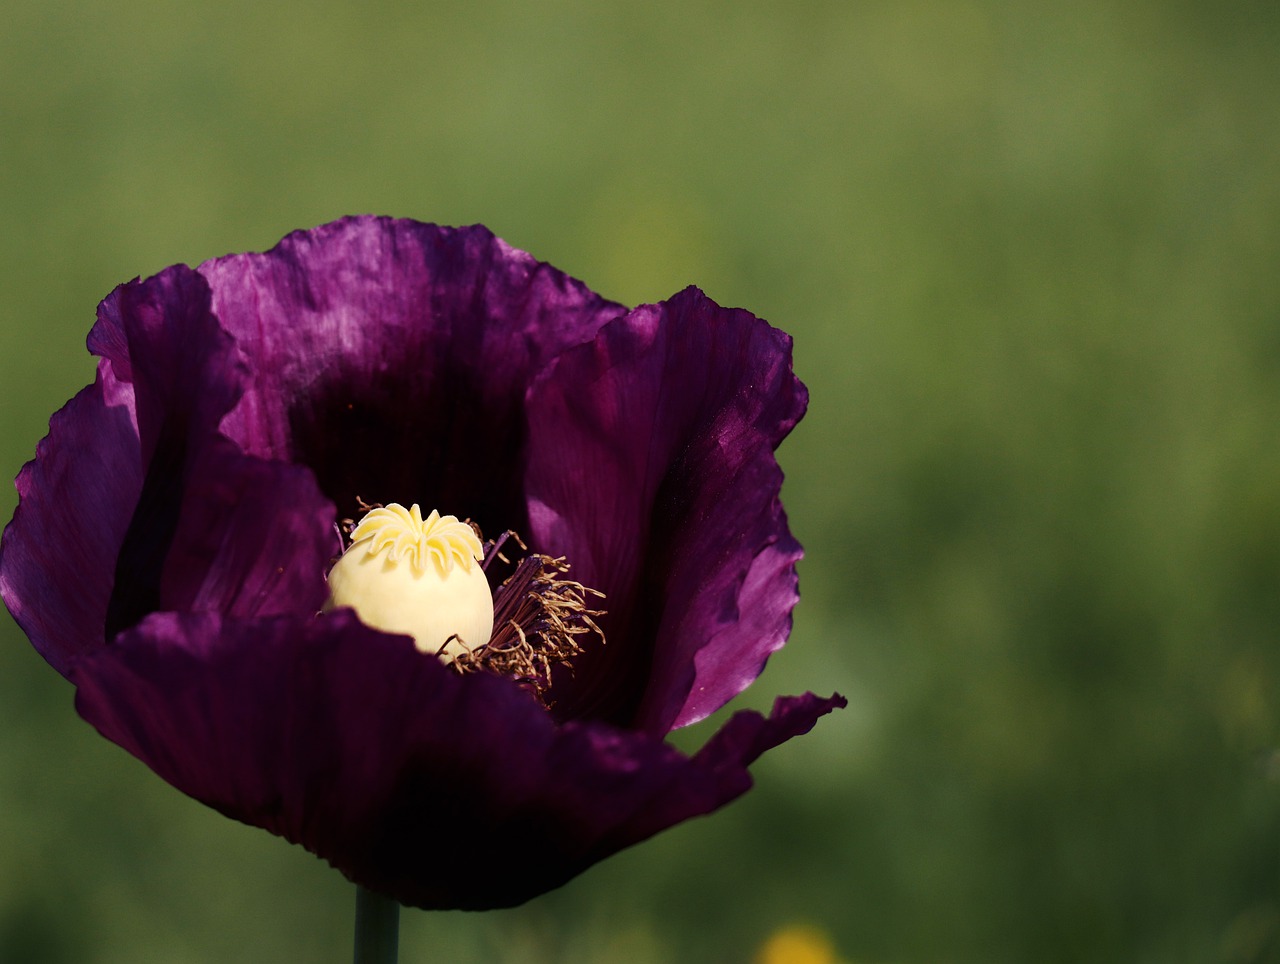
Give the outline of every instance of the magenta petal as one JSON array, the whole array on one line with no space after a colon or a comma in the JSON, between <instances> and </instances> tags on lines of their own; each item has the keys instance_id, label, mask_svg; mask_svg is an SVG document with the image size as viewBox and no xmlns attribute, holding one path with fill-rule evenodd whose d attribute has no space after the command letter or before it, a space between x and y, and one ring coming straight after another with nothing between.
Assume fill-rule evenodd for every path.
<instances>
[{"instance_id":1,"label":"magenta petal","mask_svg":"<svg viewBox=\"0 0 1280 964\"><path fill-rule=\"evenodd\" d=\"M674 783L661 794L655 794L646 807L631 814L625 824L626 845L638 842L691 817L706 814L734 800L753 785L747 768L765 752L811 730L818 719L835 709L847 706L847 700L837 693L826 699L807 693L800 696L778 698L768 718L753 710L738 711L680 770L672 772Z\"/></svg>"},{"instance_id":2,"label":"magenta petal","mask_svg":"<svg viewBox=\"0 0 1280 964\"><path fill-rule=\"evenodd\" d=\"M355 880L418 907L478 909L514 905L561 884L593 863L672 824L721 806L751 786L745 768L762 750L806 729L839 701L802 697L765 718L741 713L695 757L689 759L656 739L598 724L571 724L559 729L518 686L486 676L459 678L414 650L408 640L367 630L346 613L308 621L285 619L239 622L208 615L158 614L78 664L73 673L81 715L175 786L228 815L276 832L324 857Z\"/></svg>"},{"instance_id":3,"label":"magenta petal","mask_svg":"<svg viewBox=\"0 0 1280 964\"><path fill-rule=\"evenodd\" d=\"M607 646L578 663L573 677L557 681L556 695L568 714L598 716L660 732L704 718L741 691L759 674L769 654L785 643L797 594L794 565L802 551L790 534L778 495L783 477L772 452L802 415L808 395L791 370L790 338L745 311L722 308L693 288L663 304L640 308L604 327L592 344L565 352L535 385L528 400L530 439L526 480L532 532L537 544L571 559L578 579L605 592Z\"/></svg>"},{"instance_id":4,"label":"magenta petal","mask_svg":"<svg viewBox=\"0 0 1280 964\"><path fill-rule=\"evenodd\" d=\"M748 766L766 752L793 738L809 732L819 718L835 709L847 707L847 699L837 693L826 699L807 692L800 696L776 698L769 718L749 710L737 712L695 756L698 761L716 768L727 766Z\"/></svg>"},{"instance_id":5,"label":"magenta petal","mask_svg":"<svg viewBox=\"0 0 1280 964\"><path fill-rule=\"evenodd\" d=\"M89 349L103 358L102 365L132 387L143 482L114 567L114 582L106 618L107 638L164 606L162 591L166 560L177 536L189 483L205 449L218 441L217 424L238 399L247 375L233 342L210 311L210 292L202 277L181 264L148 279L118 286L99 307L98 320L88 338Z\"/></svg>"},{"instance_id":6,"label":"magenta petal","mask_svg":"<svg viewBox=\"0 0 1280 964\"><path fill-rule=\"evenodd\" d=\"M52 419L50 433L18 480L20 506L5 534L0 572L0 593L39 651L65 676L73 660L148 614L160 610L216 610L234 617L288 612L313 613L325 600L324 570L337 544L332 529L334 512L306 468L244 455L218 431L218 424L240 395L247 373L233 342L211 313L209 287L197 273L178 265L150 279L119 286L102 304L88 346L102 356L97 380Z\"/></svg>"},{"instance_id":7,"label":"magenta petal","mask_svg":"<svg viewBox=\"0 0 1280 964\"><path fill-rule=\"evenodd\" d=\"M148 279L118 286L98 307L98 320L88 336L88 349L108 362L118 380L134 385L135 410L144 464L157 457L157 451L168 447L161 457L167 459L185 455L186 438L211 435L242 393L248 374L232 339L211 312L211 293L203 277L184 265L176 265Z\"/></svg>"},{"instance_id":8,"label":"magenta petal","mask_svg":"<svg viewBox=\"0 0 1280 964\"><path fill-rule=\"evenodd\" d=\"M172 611L217 612L233 618L290 614L309 617L321 608L327 596L326 572L330 559L342 549L334 528L335 509L321 493L311 472L304 468L244 455L228 440L220 439L204 448L191 467L190 477L184 491L178 527L164 564L159 608Z\"/></svg>"},{"instance_id":9,"label":"magenta petal","mask_svg":"<svg viewBox=\"0 0 1280 964\"><path fill-rule=\"evenodd\" d=\"M376 712L382 698L376 687L394 689L405 680L397 676L377 679L389 661L377 657L395 643L412 650L407 641L368 630L346 613L323 619L225 620L217 614L153 614L76 665L72 676L79 713L109 738L135 755L176 787L227 814L305 843L319 813L338 820L337 833L347 832L363 815L336 812L345 793L358 809L362 793L375 793L376 765L362 770L359 759L342 762L347 746L362 743L394 750L398 741L366 729L371 726L398 727L397 721ZM365 729L343 734L334 729L348 700L367 701L370 708ZM350 679L332 672L335 656L363 647L365 660L349 660ZM339 784L339 774L354 781L348 788Z\"/></svg>"},{"instance_id":10,"label":"magenta petal","mask_svg":"<svg viewBox=\"0 0 1280 964\"><path fill-rule=\"evenodd\" d=\"M145 478L115 566L116 578L106 621L107 635L132 625L148 613L163 610L217 610L229 616L267 615L284 612L313 614L326 598L323 573L337 545L331 528L335 514L306 468L245 455L219 433L219 423L240 397L251 376L235 343L210 310L211 294L204 277L179 265L145 281L120 286L103 304L88 343L118 377L132 384Z\"/></svg>"},{"instance_id":11,"label":"magenta petal","mask_svg":"<svg viewBox=\"0 0 1280 964\"><path fill-rule=\"evenodd\" d=\"M788 635L799 554L778 498L782 475L772 453L804 411L806 391L790 370L790 339L747 312L721 308L695 289L629 313L478 227L456 229L376 218L351 218L289 236L268 253L233 256L122 285L102 303L89 347L102 356L97 380L52 419L49 434L18 478L20 505L0 544L0 593L39 651L76 685L81 715L175 786L226 814L297 841L364 885L418 907L478 909L514 905L561 884L605 856L744 793L751 762L845 701L808 695L778 701L771 716L739 712L692 758L663 743L667 730L703 717L744 689ZM460 676L400 638L366 628L348 611L317 617L336 540L335 509L353 514L357 499L410 502L473 518L494 535L511 526L530 536L532 550L567 556L574 577L607 593L606 645L587 650L552 684L550 713L515 681L484 674Z\"/></svg>"},{"instance_id":12,"label":"magenta petal","mask_svg":"<svg viewBox=\"0 0 1280 964\"><path fill-rule=\"evenodd\" d=\"M381 218L350 218L288 236L268 253L230 256L205 263L199 270L213 288L214 309L249 360L256 377L223 429L252 453L309 465L342 514L355 514L357 500L412 503L477 520L489 532L525 527L517 457L523 446L525 390L536 372L563 348L590 339L600 324L624 310L555 269L505 244L483 227L454 228Z\"/></svg>"},{"instance_id":13,"label":"magenta petal","mask_svg":"<svg viewBox=\"0 0 1280 964\"><path fill-rule=\"evenodd\" d=\"M0 596L41 655L63 675L78 656L103 642L116 562L143 479L138 440L132 412L132 387L118 382L110 370L103 367L94 383L84 389L50 420L50 430L16 480L20 503L0 542Z\"/></svg>"}]
</instances>

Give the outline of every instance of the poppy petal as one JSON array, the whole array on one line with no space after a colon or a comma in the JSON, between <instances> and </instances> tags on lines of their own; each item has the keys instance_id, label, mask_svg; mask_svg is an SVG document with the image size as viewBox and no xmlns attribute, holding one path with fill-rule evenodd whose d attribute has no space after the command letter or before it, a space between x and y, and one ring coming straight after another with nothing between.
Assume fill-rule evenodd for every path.
<instances>
[{"instance_id":1,"label":"poppy petal","mask_svg":"<svg viewBox=\"0 0 1280 964\"><path fill-rule=\"evenodd\" d=\"M121 382L104 365L93 384L85 388L50 419L50 432L37 446L35 458L24 466L16 480L20 503L0 542L0 595L37 650L63 676L73 661L81 654L103 643L116 563L142 483L143 473L133 412L132 386Z\"/></svg>"},{"instance_id":2,"label":"poppy petal","mask_svg":"<svg viewBox=\"0 0 1280 964\"><path fill-rule=\"evenodd\" d=\"M348 612L316 619L226 620L214 614L155 614L76 666L77 708L88 721L179 789L234 818L266 828L323 856L354 880L416 907L478 909L516 905L565 882L597 861L684 819L716 809L751 786L745 767L765 749L805 730L840 701L802 697L779 705L772 717L740 713L698 754L690 758L650 737L593 722L557 727L534 700L513 683L486 676L459 677L415 650L408 639L367 630Z\"/></svg>"},{"instance_id":3,"label":"poppy petal","mask_svg":"<svg viewBox=\"0 0 1280 964\"><path fill-rule=\"evenodd\" d=\"M559 271L506 244L483 227L452 228L384 218L358 217L291 234L269 252L229 256L202 264L199 270L213 288L213 308L246 356L255 377L223 429L251 453L308 465L342 514L355 514L358 501L415 503L474 520L493 533L526 526L517 457L524 439L523 401L528 382L558 351L591 338L600 324L624 311Z\"/></svg>"},{"instance_id":4,"label":"poppy petal","mask_svg":"<svg viewBox=\"0 0 1280 964\"><path fill-rule=\"evenodd\" d=\"M725 309L691 287L663 304L641 307L604 327L592 343L562 354L532 388L528 402L530 441L526 481L533 538L572 561L577 579L604 592L606 648L581 656L572 676L557 680L556 695L566 715L609 719L660 734L705 717L745 688L787 638L797 593L794 566L802 551L790 533L778 496L783 477L772 452L803 414L808 394L791 370L790 338L744 310Z\"/></svg>"},{"instance_id":5,"label":"poppy petal","mask_svg":"<svg viewBox=\"0 0 1280 964\"><path fill-rule=\"evenodd\" d=\"M845 701L808 694L778 701L771 716L738 712L692 757L663 743L668 730L704 717L745 688L789 634L799 552L778 498L782 477L773 452L805 410L806 390L791 372L790 339L747 312L722 308L695 289L629 312L477 227L456 229L378 218L351 218L289 236L268 253L230 256L120 286L103 302L88 345L101 359L96 382L63 407L18 480L20 505L0 544L0 594L41 653L75 685L81 715L179 789L225 813L306 846L358 882L416 907L480 909L515 905L561 884L599 860L682 820L717 809L750 787L749 764ZM401 637L366 628L349 609L317 616L337 538L334 509L353 514L359 500L417 502L476 520L492 534L519 529L534 551L567 556L575 579L606 592L605 645L585 652L553 680L550 711L514 680L484 673L461 676Z\"/></svg>"}]
</instances>

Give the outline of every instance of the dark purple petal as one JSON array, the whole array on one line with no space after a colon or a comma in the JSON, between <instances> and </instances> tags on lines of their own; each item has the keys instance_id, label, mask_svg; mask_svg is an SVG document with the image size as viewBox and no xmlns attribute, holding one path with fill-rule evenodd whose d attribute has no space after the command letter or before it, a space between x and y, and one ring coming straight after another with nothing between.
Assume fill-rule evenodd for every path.
<instances>
[{"instance_id":1,"label":"dark purple petal","mask_svg":"<svg viewBox=\"0 0 1280 964\"><path fill-rule=\"evenodd\" d=\"M268 253L227 257L121 286L102 303L89 347L102 357L96 382L60 411L18 482L20 505L0 544L0 594L46 658L75 683L83 717L180 789L227 814L302 843L359 882L421 908L511 906L559 885L600 859L689 817L715 810L750 787L749 763L845 701L805 696L778 701L771 716L739 712L691 759L661 742L668 729L706 716L744 688L788 635L799 551L777 497L782 477L772 453L805 409L805 390L790 371L790 339L748 313L720 308L695 289L629 313L477 227L461 229L357 217L292 235ZM511 526L531 536L534 550L567 555L576 578L608 593L607 646L587 653L554 686L552 715L514 682L482 674L460 677L401 638L364 628L350 611L316 617L335 540L334 509L354 514L357 498L418 503L476 519L494 535Z\"/></svg>"},{"instance_id":2,"label":"dark purple petal","mask_svg":"<svg viewBox=\"0 0 1280 964\"><path fill-rule=\"evenodd\" d=\"M751 786L745 767L767 748L807 729L840 698L823 701L810 696L780 705L769 720L751 712L738 715L693 759L645 735L592 723L557 727L519 686L488 676L459 677L415 651L407 639L368 631L346 612L318 619L224 620L214 615L157 614L75 666L78 709L87 720L178 788L235 818L269 829L318 853L355 880L417 907L478 909L514 905L558 886L593 863L680 820L716 809Z\"/></svg>"},{"instance_id":3,"label":"dark purple petal","mask_svg":"<svg viewBox=\"0 0 1280 964\"><path fill-rule=\"evenodd\" d=\"M737 711L690 761L689 770L699 773L704 781L715 783L721 793L704 799L715 799L714 804L701 809L694 807L687 788L679 788L657 800L630 821L627 829L637 842L693 816L708 813L745 792L753 783L746 769L764 753L795 737L809 732L820 717L847 705L847 700L838 694L822 699L811 692L799 696L778 698L768 718L753 710ZM693 799L698 799L699 790L693 789Z\"/></svg>"},{"instance_id":4,"label":"dark purple petal","mask_svg":"<svg viewBox=\"0 0 1280 964\"><path fill-rule=\"evenodd\" d=\"M786 639L797 594L794 565L802 551L790 534L778 495L783 477L772 452L803 414L807 393L791 370L790 338L745 311L721 308L696 289L688 289L664 304L640 308L602 328L594 342L562 354L532 388L528 402L530 429L527 485L532 537L542 550L567 555L579 580L605 592L607 647L579 658L572 676L557 680L555 694L565 715L602 718L660 733L707 716L747 686Z\"/></svg>"},{"instance_id":5,"label":"dark purple petal","mask_svg":"<svg viewBox=\"0 0 1280 964\"><path fill-rule=\"evenodd\" d=\"M114 585L107 612L106 633L108 637L163 606L162 591L166 560L178 532L187 485L204 450L217 439L217 424L239 397L247 373L232 341L210 312L210 291L201 277L186 266L175 266L151 278L119 286L99 305L98 320L88 338L89 348L118 379L133 386L134 414L140 442L138 455L143 471L143 483L114 568Z\"/></svg>"},{"instance_id":6,"label":"dark purple petal","mask_svg":"<svg viewBox=\"0 0 1280 964\"><path fill-rule=\"evenodd\" d=\"M204 448L193 463L184 491L179 524L164 563L159 608L170 611L217 612L230 617L315 614L328 596L325 575L330 559L342 549L334 528L335 514L332 504L322 495L310 470L242 454L230 441L220 439Z\"/></svg>"},{"instance_id":7,"label":"dark purple petal","mask_svg":"<svg viewBox=\"0 0 1280 964\"><path fill-rule=\"evenodd\" d=\"M697 754L695 759L711 768L748 766L766 752L793 738L809 732L819 718L838 708L847 707L847 699L838 693L822 699L811 692L798 696L776 698L769 718L750 710L737 712Z\"/></svg>"},{"instance_id":8,"label":"dark purple petal","mask_svg":"<svg viewBox=\"0 0 1280 964\"><path fill-rule=\"evenodd\" d=\"M209 287L201 276L184 265L176 265L148 279L120 285L99 305L98 318L88 337L88 349L108 362L117 379L134 385L135 410L144 464L152 460L159 449L184 445L183 436L205 437L216 431L219 422L241 395L248 373L232 339L211 312Z\"/></svg>"},{"instance_id":9,"label":"dark purple petal","mask_svg":"<svg viewBox=\"0 0 1280 964\"><path fill-rule=\"evenodd\" d=\"M73 660L148 614L160 610L216 610L232 616L313 613L325 599L324 570L337 544L332 529L334 512L306 468L249 457L218 432L218 423L238 398L247 374L233 342L209 310L209 288L199 274L179 265L150 279L119 286L102 304L88 346L102 357L97 380L52 420L50 433L18 480L20 507L6 533L0 571L0 592L41 653L65 676Z\"/></svg>"},{"instance_id":10,"label":"dark purple petal","mask_svg":"<svg viewBox=\"0 0 1280 964\"><path fill-rule=\"evenodd\" d=\"M38 444L35 459L25 465L16 481L20 502L0 544L0 595L37 650L62 675L79 655L103 642L117 556L144 478L132 410L132 386L120 383L104 365L93 384L85 388L51 419L49 435Z\"/></svg>"},{"instance_id":11,"label":"dark purple petal","mask_svg":"<svg viewBox=\"0 0 1280 964\"><path fill-rule=\"evenodd\" d=\"M530 379L561 349L590 339L600 324L623 311L560 272L497 239L483 227L453 229L407 221L363 217L347 219L288 236L269 253L230 256L205 263L199 269L213 287L213 309L249 359L255 378L223 429L252 453L309 465L342 514L355 514L357 500L412 503L477 520L490 533L525 526L518 457L524 443L523 399Z\"/></svg>"},{"instance_id":12,"label":"dark purple petal","mask_svg":"<svg viewBox=\"0 0 1280 964\"><path fill-rule=\"evenodd\" d=\"M210 309L211 291L202 275L178 265L146 281L122 285L103 302L88 344L121 379L132 383L145 479L117 561L115 585L106 623L108 636L132 625L148 613L163 610L217 610L230 617L286 613L313 614L325 599L324 570L337 545L332 529L335 513L306 468L246 455L219 432L219 423L237 402L251 378L240 351Z\"/></svg>"}]
</instances>

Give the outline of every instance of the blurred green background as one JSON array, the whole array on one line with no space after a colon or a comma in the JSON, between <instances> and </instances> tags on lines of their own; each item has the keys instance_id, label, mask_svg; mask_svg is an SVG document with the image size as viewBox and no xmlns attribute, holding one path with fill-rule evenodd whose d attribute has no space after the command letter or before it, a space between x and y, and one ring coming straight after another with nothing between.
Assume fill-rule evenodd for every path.
<instances>
[{"instance_id":1,"label":"blurred green background","mask_svg":"<svg viewBox=\"0 0 1280 964\"><path fill-rule=\"evenodd\" d=\"M847 962L1247 962L1280 960L1280 7L1234 0L1083 0L1070 4L948 0L486 3L9 0L0 32L0 476L13 477L46 430L48 416L93 375L83 343L98 301L119 281L234 251L266 249L287 231L360 211L487 226L619 301L654 301L696 282L722 303L745 306L796 335L796 368L812 389L811 414L781 451L793 527L808 549L794 639L739 705L766 706L775 693L840 688L851 707L757 765L758 789L717 816L683 825L519 909L486 915L405 913L403 962L746 962L775 927L806 920L828 932ZM172 790L74 716L70 691L4 615L0 651L0 962L348 961L353 889L300 848L226 820Z\"/></svg>"}]
</instances>

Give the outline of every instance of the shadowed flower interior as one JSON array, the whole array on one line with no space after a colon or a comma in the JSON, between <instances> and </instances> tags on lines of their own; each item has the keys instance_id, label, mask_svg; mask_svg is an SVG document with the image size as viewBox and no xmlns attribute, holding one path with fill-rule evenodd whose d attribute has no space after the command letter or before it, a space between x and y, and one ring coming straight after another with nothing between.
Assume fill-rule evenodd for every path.
<instances>
[{"instance_id":1,"label":"shadowed flower interior","mask_svg":"<svg viewBox=\"0 0 1280 964\"><path fill-rule=\"evenodd\" d=\"M769 715L740 710L690 756L664 742L669 731L705 718L750 685L789 636L800 553L779 498L782 475L773 452L805 412L807 391L791 370L790 338L749 312L721 307L696 288L630 310L477 227L458 228L359 216L288 235L272 251L229 256L120 285L101 303L88 347L99 358L96 379L51 418L49 433L18 477L19 505L0 542L0 595L38 652L75 685L78 713L176 787L225 814L301 843L360 884L416 907L481 909L515 905L560 885L601 859L681 821L717 809L749 789L751 762L845 703L840 695L780 697ZM342 545L335 520L357 509L361 494L407 501L371 510ZM485 834L440 834L461 824L483 826Z\"/></svg>"}]
</instances>

